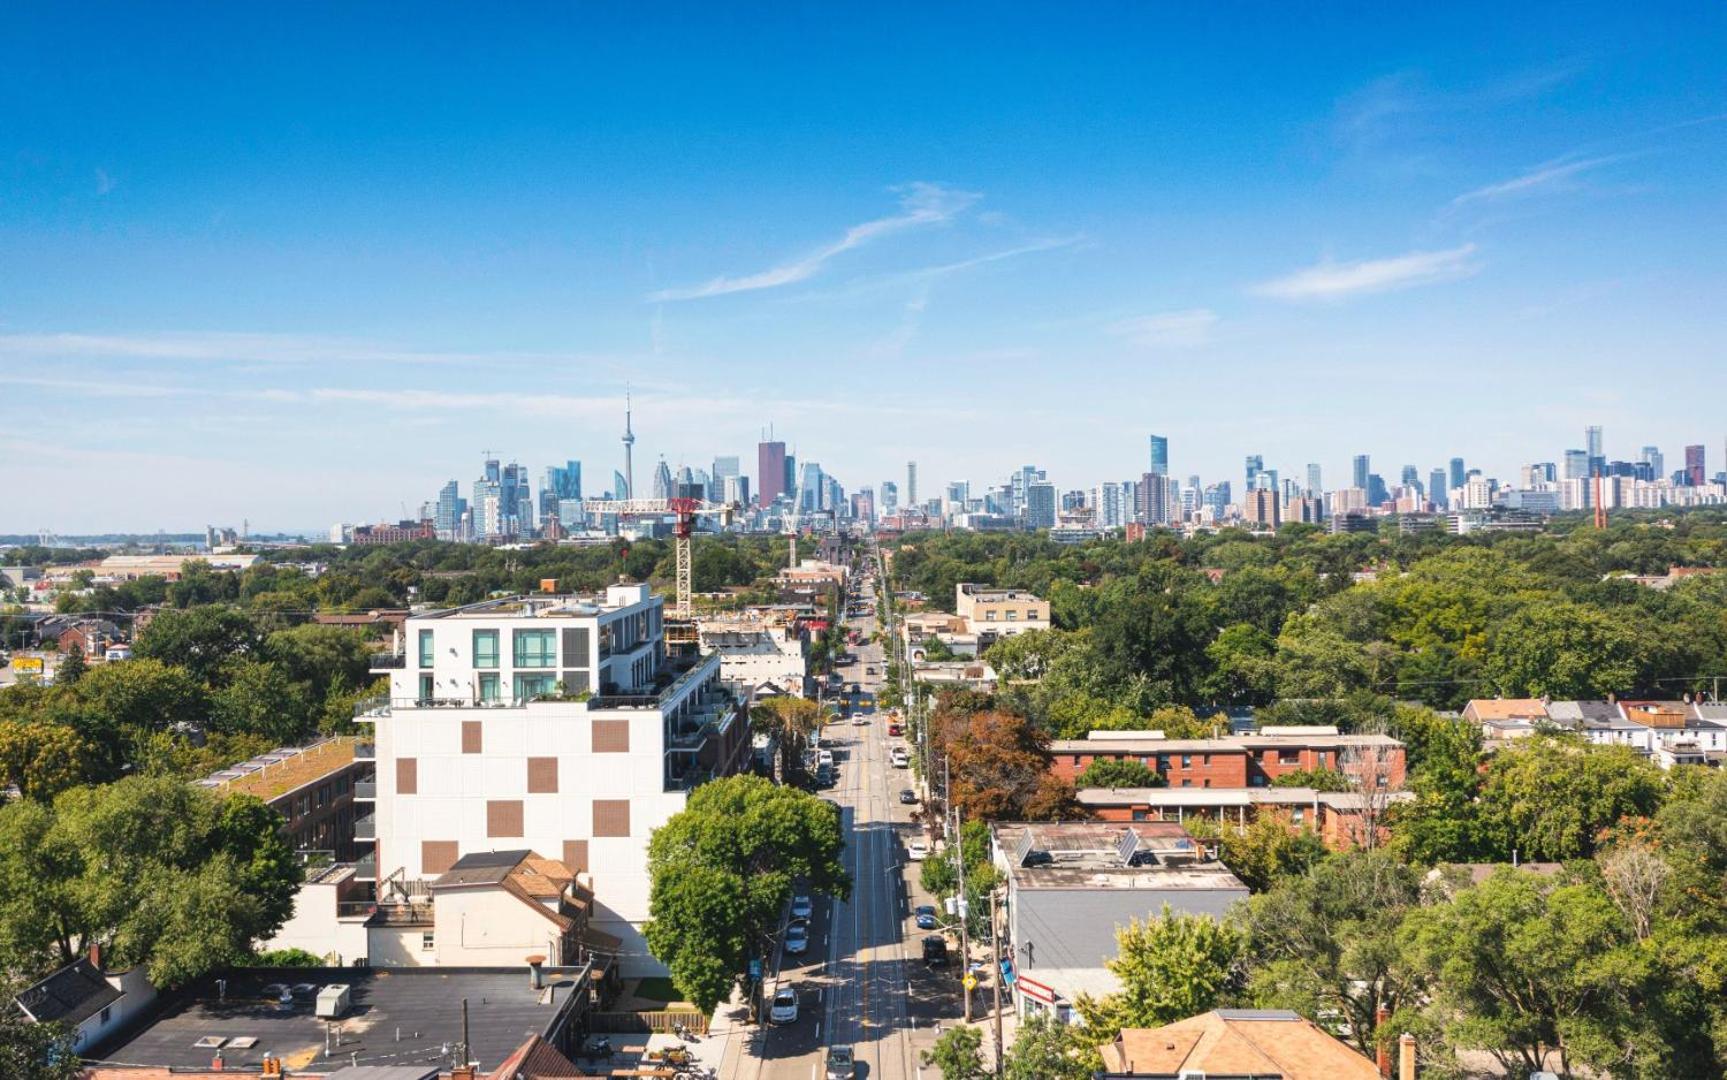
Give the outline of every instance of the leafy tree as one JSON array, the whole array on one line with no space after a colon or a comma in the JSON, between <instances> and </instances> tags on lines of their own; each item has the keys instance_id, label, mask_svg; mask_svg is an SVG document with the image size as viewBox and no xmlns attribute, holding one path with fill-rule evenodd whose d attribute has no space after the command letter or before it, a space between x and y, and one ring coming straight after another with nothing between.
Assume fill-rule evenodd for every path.
<instances>
[{"instance_id":1,"label":"leafy tree","mask_svg":"<svg viewBox=\"0 0 1727 1080\"><path fill-rule=\"evenodd\" d=\"M1154 769L1141 762L1131 759L1099 758L1093 760L1079 776L1075 785L1080 788L1140 788L1165 786L1166 779Z\"/></svg>"},{"instance_id":2,"label":"leafy tree","mask_svg":"<svg viewBox=\"0 0 1727 1080\"><path fill-rule=\"evenodd\" d=\"M311 700L322 701L332 689L361 687L370 681L370 651L362 635L348 628L309 623L272 632L265 641L262 655L282 666L288 678L304 686Z\"/></svg>"},{"instance_id":3,"label":"leafy tree","mask_svg":"<svg viewBox=\"0 0 1727 1080\"><path fill-rule=\"evenodd\" d=\"M1094 1038L1088 1028L1057 1022L1044 1015L1034 1015L1022 1021L1013 1042L1004 1055L1003 1074L1005 1080L1088 1080L1103 1067Z\"/></svg>"},{"instance_id":4,"label":"leafy tree","mask_svg":"<svg viewBox=\"0 0 1727 1080\"><path fill-rule=\"evenodd\" d=\"M1654 950L1640 947L1611 901L1596 886L1505 868L1478 886L1461 890L1450 902L1409 911L1401 932L1406 969L1432 978L1428 994L1393 1017L1393 1025L1432 1033L1430 1039L1445 1048L1489 1054L1507 1075L1523 1075L1548 1067L1565 1077L1579 1076L1578 1070L1627 1077L1671 1076L1667 1045L1645 1011L1658 972Z\"/></svg>"},{"instance_id":5,"label":"leafy tree","mask_svg":"<svg viewBox=\"0 0 1727 1080\"><path fill-rule=\"evenodd\" d=\"M978 1027L959 1025L945 1029L930 1049L920 1052L922 1064L939 1069L942 1080L984 1080L988 1073L984 1066L981 1053L982 1033Z\"/></svg>"},{"instance_id":6,"label":"leafy tree","mask_svg":"<svg viewBox=\"0 0 1727 1080\"><path fill-rule=\"evenodd\" d=\"M757 730L770 732L776 736L780 759L780 776L794 776L802 771L803 755L808 745L810 735L820 730L823 720L823 711L819 705L807 699L789 696L779 696L765 699L751 706L750 715L752 726Z\"/></svg>"},{"instance_id":7,"label":"leafy tree","mask_svg":"<svg viewBox=\"0 0 1727 1080\"><path fill-rule=\"evenodd\" d=\"M1188 828L1195 836L1206 838L1216 845L1219 859L1251 889L1257 892L1269 889L1286 877L1304 874L1327 858L1330 854L1322 839L1310 829L1293 827L1287 815L1266 807L1242 829L1225 824L1189 819Z\"/></svg>"},{"instance_id":8,"label":"leafy tree","mask_svg":"<svg viewBox=\"0 0 1727 1080\"><path fill-rule=\"evenodd\" d=\"M74 641L63 660L61 660L54 673L55 681L58 685L75 686L87 672L88 667L82 647Z\"/></svg>"},{"instance_id":9,"label":"leafy tree","mask_svg":"<svg viewBox=\"0 0 1727 1080\"><path fill-rule=\"evenodd\" d=\"M225 734L262 734L279 743L291 743L304 738L311 729L311 709L302 686L291 680L285 668L274 661L254 662L241 661L228 666L223 677L224 685L213 694L211 711L212 727Z\"/></svg>"},{"instance_id":10,"label":"leafy tree","mask_svg":"<svg viewBox=\"0 0 1727 1080\"><path fill-rule=\"evenodd\" d=\"M1272 780L1272 787L1288 787L1311 788L1320 792L1341 792L1351 790L1354 786L1349 778L1339 771L1331 768L1316 768L1293 771L1281 774Z\"/></svg>"},{"instance_id":11,"label":"leafy tree","mask_svg":"<svg viewBox=\"0 0 1727 1080\"><path fill-rule=\"evenodd\" d=\"M1595 698L1642 688L1654 647L1652 637L1641 630L1635 618L1624 612L1610 612L1571 602L1549 601L1522 608L1494 629L1485 664L1499 691L1510 696L1546 696L1560 698Z\"/></svg>"},{"instance_id":12,"label":"leafy tree","mask_svg":"<svg viewBox=\"0 0 1727 1080\"><path fill-rule=\"evenodd\" d=\"M0 782L15 784L26 798L46 799L71 786L93 780L98 767L90 744L73 728L64 724L45 722L0 721Z\"/></svg>"},{"instance_id":13,"label":"leafy tree","mask_svg":"<svg viewBox=\"0 0 1727 1080\"><path fill-rule=\"evenodd\" d=\"M1117 930L1118 956L1105 964L1123 985L1121 991L1099 1000L1082 993L1075 1004L1099 1045L1113 1040L1123 1028L1159 1027L1225 1005L1238 995L1242 986L1242 960L1247 937L1236 927L1201 915L1172 914L1166 904L1160 917L1143 922L1136 920Z\"/></svg>"},{"instance_id":14,"label":"leafy tree","mask_svg":"<svg viewBox=\"0 0 1727 1080\"><path fill-rule=\"evenodd\" d=\"M1375 1053L1378 1009L1394 1010L1418 998L1424 981L1401 966L1398 933L1404 916L1421 901L1420 875L1384 850L1347 852L1315 865L1308 873L1285 877L1271 890L1252 897L1237 916L1250 941L1247 957L1249 994L1259 1006L1291 1009L1319 1021L1366 1055Z\"/></svg>"},{"instance_id":15,"label":"leafy tree","mask_svg":"<svg viewBox=\"0 0 1727 1080\"><path fill-rule=\"evenodd\" d=\"M1480 795L1484 832L1498 858L1508 860L1513 848L1525 859L1560 861L1592 856L1600 833L1624 818L1650 816L1658 806L1665 785L1661 770L1626 746L1592 746L1573 736L1536 735L1518 741L1517 746L1494 755L1489 764Z\"/></svg>"},{"instance_id":16,"label":"leafy tree","mask_svg":"<svg viewBox=\"0 0 1727 1080\"><path fill-rule=\"evenodd\" d=\"M255 658L263 651L264 637L248 614L231 607L210 605L178 610L162 610L137 637L133 650L138 657L154 659L183 668L194 678L208 686L219 686L232 661Z\"/></svg>"},{"instance_id":17,"label":"leafy tree","mask_svg":"<svg viewBox=\"0 0 1727 1080\"><path fill-rule=\"evenodd\" d=\"M249 966L280 968L317 968L326 966L326 959L303 949L295 948L260 951L249 960Z\"/></svg>"},{"instance_id":18,"label":"leafy tree","mask_svg":"<svg viewBox=\"0 0 1727 1080\"><path fill-rule=\"evenodd\" d=\"M253 797L236 795L222 797L172 779L136 777L105 786L70 788L49 806L25 800L0 809L0 962L13 970L34 971L69 962L94 940L108 941L116 963L145 965L154 984L169 989L250 956L253 942L276 931L290 912L302 871L280 832L281 818Z\"/></svg>"},{"instance_id":19,"label":"leafy tree","mask_svg":"<svg viewBox=\"0 0 1727 1080\"><path fill-rule=\"evenodd\" d=\"M1205 697L1213 701L1228 704L1264 705L1270 702L1275 694L1277 671L1275 662L1276 639L1263 628L1246 624L1236 624L1223 629L1204 651L1211 667L1203 683Z\"/></svg>"},{"instance_id":20,"label":"leafy tree","mask_svg":"<svg viewBox=\"0 0 1727 1080\"><path fill-rule=\"evenodd\" d=\"M959 895L959 859L963 853L965 871L967 930L974 941L987 941L991 929L989 919L989 894L999 883L1000 877L992 859L990 830L986 821L966 821L961 827L961 844L947 846L938 854L923 861L920 868L920 882L926 892L941 902Z\"/></svg>"},{"instance_id":21,"label":"leafy tree","mask_svg":"<svg viewBox=\"0 0 1727 1080\"><path fill-rule=\"evenodd\" d=\"M674 983L685 997L707 1013L723 1000L733 982L745 980L749 960L767 955L781 910L789 900L795 880L832 896L848 896L851 883L840 861L843 839L838 812L827 802L756 776L740 775L703 784L690 795L686 808L653 833L649 846L651 918L644 931L651 951L671 969Z\"/></svg>"},{"instance_id":22,"label":"leafy tree","mask_svg":"<svg viewBox=\"0 0 1727 1080\"><path fill-rule=\"evenodd\" d=\"M1049 742L1022 717L994 710L970 714L948 709L936 715L937 752L946 754L951 772L951 798L964 820L1049 820L1078 816L1072 789L1049 773L1045 753Z\"/></svg>"}]
</instances>

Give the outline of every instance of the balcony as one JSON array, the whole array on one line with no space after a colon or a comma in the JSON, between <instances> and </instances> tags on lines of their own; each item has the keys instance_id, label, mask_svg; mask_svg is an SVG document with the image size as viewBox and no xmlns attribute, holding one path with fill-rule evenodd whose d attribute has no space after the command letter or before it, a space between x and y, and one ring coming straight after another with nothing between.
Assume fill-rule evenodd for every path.
<instances>
[{"instance_id":1,"label":"balcony","mask_svg":"<svg viewBox=\"0 0 1727 1080\"><path fill-rule=\"evenodd\" d=\"M354 823L354 837L356 841L376 841L376 820L374 815L369 815L364 817L356 819Z\"/></svg>"},{"instance_id":2,"label":"balcony","mask_svg":"<svg viewBox=\"0 0 1727 1080\"><path fill-rule=\"evenodd\" d=\"M337 910L336 914L338 919L359 918L369 918L377 909L376 903L368 900L347 900L337 902Z\"/></svg>"},{"instance_id":3,"label":"balcony","mask_svg":"<svg viewBox=\"0 0 1727 1080\"><path fill-rule=\"evenodd\" d=\"M354 797L356 801L375 801L377 797L377 783L374 779L355 782L354 789Z\"/></svg>"},{"instance_id":4,"label":"balcony","mask_svg":"<svg viewBox=\"0 0 1727 1080\"><path fill-rule=\"evenodd\" d=\"M361 740L354 743L354 756L356 760L376 760L376 752L375 743Z\"/></svg>"},{"instance_id":5,"label":"balcony","mask_svg":"<svg viewBox=\"0 0 1727 1080\"><path fill-rule=\"evenodd\" d=\"M377 856L375 851L363 854L355 863L355 879L364 882L376 882L378 878L377 867Z\"/></svg>"},{"instance_id":6,"label":"balcony","mask_svg":"<svg viewBox=\"0 0 1727 1080\"><path fill-rule=\"evenodd\" d=\"M382 671L401 670L405 668L406 655L397 653L374 653L370 658L370 671Z\"/></svg>"}]
</instances>

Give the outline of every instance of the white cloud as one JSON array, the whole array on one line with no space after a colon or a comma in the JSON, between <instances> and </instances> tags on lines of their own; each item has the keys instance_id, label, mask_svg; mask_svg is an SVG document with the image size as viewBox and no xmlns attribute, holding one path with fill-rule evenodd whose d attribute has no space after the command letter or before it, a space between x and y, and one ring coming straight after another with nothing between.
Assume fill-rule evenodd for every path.
<instances>
[{"instance_id":1,"label":"white cloud","mask_svg":"<svg viewBox=\"0 0 1727 1080\"><path fill-rule=\"evenodd\" d=\"M98 167L95 171L96 192L98 196L107 196L117 185L117 181L105 170Z\"/></svg>"},{"instance_id":2,"label":"white cloud","mask_svg":"<svg viewBox=\"0 0 1727 1080\"><path fill-rule=\"evenodd\" d=\"M1110 325L1107 329L1109 333L1136 345L1157 349L1196 347L1209 343L1214 328L1220 320L1216 313L1208 309L1200 308L1123 319Z\"/></svg>"},{"instance_id":3,"label":"white cloud","mask_svg":"<svg viewBox=\"0 0 1727 1080\"><path fill-rule=\"evenodd\" d=\"M1477 202L1491 202L1555 191L1573 190L1576 186L1574 182L1581 174L1622 159L1623 155L1611 155L1569 161L1562 159L1544 164L1513 178L1484 186L1462 194L1452 200L1451 207L1458 207Z\"/></svg>"},{"instance_id":4,"label":"white cloud","mask_svg":"<svg viewBox=\"0 0 1727 1080\"><path fill-rule=\"evenodd\" d=\"M124 359L147 361L194 361L220 363L343 364L396 364L474 366L485 367L514 363L538 365L597 361L618 363L622 371L622 358L587 355L522 352L444 352L423 350L364 340L312 335L241 332L188 331L133 334L35 333L0 335L0 356Z\"/></svg>"},{"instance_id":5,"label":"white cloud","mask_svg":"<svg viewBox=\"0 0 1727 1080\"><path fill-rule=\"evenodd\" d=\"M1340 300L1356 296L1460 279L1477 273L1481 265L1472 258L1477 248L1471 243L1440 251L1419 251L1388 258L1344 263L1327 261L1281 278L1251 286L1249 291L1257 295L1286 300Z\"/></svg>"},{"instance_id":6,"label":"white cloud","mask_svg":"<svg viewBox=\"0 0 1727 1080\"><path fill-rule=\"evenodd\" d=\"M897 189L900 194L900 213L853 226L838 240L794 261L756 273L735 277L721 275L697 286L662 290L648 296L650 301L683 301L779 287L805 280L813 276L831 259L885 236L909 229L948 222L978 200L979 195L925 182L916 182Z\"/></svg>"}]
</instances>

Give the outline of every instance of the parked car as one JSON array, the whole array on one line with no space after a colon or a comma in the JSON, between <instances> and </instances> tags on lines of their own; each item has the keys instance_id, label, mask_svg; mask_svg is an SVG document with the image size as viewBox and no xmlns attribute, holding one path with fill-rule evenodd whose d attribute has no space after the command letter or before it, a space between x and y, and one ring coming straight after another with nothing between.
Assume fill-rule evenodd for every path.
<instances>
[{"instance_id":1,"label":"parked car","mask_svg":"<svg viewBox=\"0 0 1727 1080\"><path fill-rule=\"evenodd\" d=\"M780 988L774 995L770 1010L770 1023L787 1024L796 1022L798 1018L799 1006L797 993L791 988Z\"/></svg>"},{"instance_id":2,"label":"parked car","mask_svg":"<svg viewBox=\"0 0 1727 1080\"><path fill-rule=\"evenodd\" d=\"M785 952L792 955L802 955L808 950L809 939L807 924L798 923L790 926L787 930L784 945Z\"/></svg>"},{"instance_id":3,"label":"parked car","mask_svg":"<svg viewBox=\"0 0 1727 1080\"><path fill-rule=\"evenodd\" d=\"M939 935L930 935L922 938L922 954L925 965L931 967L946 966L948 954L948 947L945 938Z\"/></svg>"},{"instance_id":4,"label":"parked car","mask_svg":"<svg viewBox=\"0 0 1727 1080\"><path fill-rule=\"evenodd\" d=\"M826 1080L853 1080L856 1075L854 1050L850 1045L836 1045L829 1049L826 1059Z\"/></svg>"},{"instance_id":5,"label":"parked car","mask_svg":"<svg viewBox=\"0 0 1727 1080\"><path fill-rule=\"evenodd\" d=\"M906 805L916 805L919 801L916 791L912 789L904 789L899 792L899 803Z\"/></svg>"},{"instance_id":6,"label":"parked car","mask_svg":"<svg viewBox=\"0 0 1727 1080\"><path fill-rule=\"evenodd\" d=\"M813 912L813 903L811 897L806 894L795 895L791 901L790 914L795 919L809 919Z\"/></svg>"},{"instance_id":7,"label":"parked car","mask_svg":"<svg viewBox=\"0 0 1727 1080\"><path fill-rule=\"evenodd\" d=\"M929 845L924 840L911 840L907 846L908 859L912 861L921 861L927 858L929 851Z\"/></svg>"},{"instance_id":8,"label":"parked car","mask_svg":"<svg viewBox=\"0 0 1727 1080\"><path fill-rule=\"evenodd\" d=\"M932 905L920 905L914 909L915 924L918 929L928 930L937 928L938 924L937 909Z\"/></svg>"}]
</instances>

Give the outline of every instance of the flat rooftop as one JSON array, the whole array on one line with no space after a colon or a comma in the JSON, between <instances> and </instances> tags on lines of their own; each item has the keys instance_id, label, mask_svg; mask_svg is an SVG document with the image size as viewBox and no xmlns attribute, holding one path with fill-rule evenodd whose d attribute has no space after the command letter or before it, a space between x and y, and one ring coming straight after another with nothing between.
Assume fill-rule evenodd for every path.
<instances>
[{"instance_id":1,"label":"flat rooftop","mask_svg":"<svg viewBox=\"0 0 1727 1080\"><path fill-rule=\"evenodd\" d=\"M218 771L198 782L200 786L253 795L266 802L271 801L346 768L354 763L356 737L337 736L306 747L278 749Z\"/></svg>"},{"instance_id":2,"label":"flat rooftop","mask_svg":"<svg viewBox=\"0 0 1727 1080\"><path fill-rule=\"evenodd\" d=\"M615 586L605 592L588 595L526 594L489 600L454 608L416 613L409 619L413 622L428 619L470 619L531 618L564 619L592 618L596 615L628 608L654 599L656 595L645 586Z\"/></svg>"},{"instance_id":3,"label":"flat rooftop","mask_svg":"<svg viewBox=\"0 0 1727 1080\"><path fill-rule=\"evenodd\" d=\"M156 1017L90 1052L88 1062L208 1069L220 1038L227 1068L258 1070L265 1052L274 1052L295 1074L326 1074L351 1064L382 1066L431 1065L448 1060L446 1045L460 1040L462 1001L468 1002L471 1051L483 1072L497 1066L533 1034L544 1034L573 996L576 978L548 975L549 992L532 990L525 963L520 969L237 969L226 973L226 993L219 1001L213 978L171 997ZM340 982L350 986L351 1008L339 1024L342 1044L325 1057L327 1023L313 1015L317 988ZM276 983L297 987L291 1005L283 1006L267 988Z\"/></svg>"},{"instance_id":4,"label":"flat rooftop","mask_svg":"<svg viewBox=\"0 0 1727 1080\"><path fill-rule=\"evenodd\" d=\"M1245 896L1246 886L1220 862L1205 861L1199 845L1179 822L1100 823L1094 822L999 823L991 827L995 845L1016 887L1031 889L1239 889ZM1023 860L1034 851L1040 861L1028 866Z\"/></svg>"}]
</instances>

